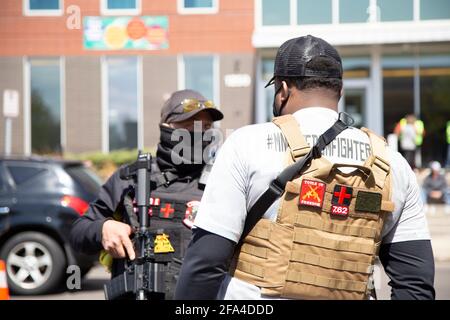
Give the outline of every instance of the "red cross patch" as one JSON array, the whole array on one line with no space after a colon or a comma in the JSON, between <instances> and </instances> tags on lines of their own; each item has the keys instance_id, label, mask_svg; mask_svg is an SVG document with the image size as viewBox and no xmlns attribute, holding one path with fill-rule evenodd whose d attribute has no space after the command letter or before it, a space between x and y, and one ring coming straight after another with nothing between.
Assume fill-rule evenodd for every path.
<instances>
[{"instance_id":1,"label":"red cross patch","mask_svg":"<svg viewBox=\"0 0 450 320\"><path fill-rule=\"evenodd\" d=\"M348 215L353 189L354 188L342 185L336 185L333 192L332 201L331 214L336 215L342 216L346 216Z\"/></svg>"},{"instance_id":2,"label":"red cross patch","mask_svg":"<svg viewBox=\"0 0 450 320\"><path fill-rule=\"evenodd\" d=\"M160 218L171 219L172 219L175 211L175 209L173 208L171 203L166 203L162 205L161 206L159 216Z\"/></svg>"}]
</instances>

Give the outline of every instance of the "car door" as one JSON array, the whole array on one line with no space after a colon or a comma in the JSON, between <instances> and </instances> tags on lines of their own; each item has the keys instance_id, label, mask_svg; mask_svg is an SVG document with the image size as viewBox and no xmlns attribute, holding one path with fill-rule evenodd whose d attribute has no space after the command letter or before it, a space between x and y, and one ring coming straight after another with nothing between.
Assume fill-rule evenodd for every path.
<instances>
[{"instance_id":1,"label":"car door","mask_svg":"<svg viewBox=\"0 0 450 320\"><path fill-rule=\"evenodd\" d=\"M10 209L10 215L11 225L15 226L22 225L45 225L48 217L47 212L51 214L52 208L52 204L56 201L50 191L54 186L52 184L54 179L47 179L47 175L51 175L48 165L42 163L30 161L24 161L4 160L4 166L5 172L12 178L12 203Z\"/></svg>"},{"instance_id":2,"label":"car door","mask_svg":"<svg viewBox=\"0 0 450 320\"><path fill-rule=\"evenodd\" d=\"M10 177L6 173L2 161L0 161L0 236L7 232L9 228L10 224L10 218L11 208L14 203L14 198L12 194L11 184Z\"/></svg>"}]
</instances>

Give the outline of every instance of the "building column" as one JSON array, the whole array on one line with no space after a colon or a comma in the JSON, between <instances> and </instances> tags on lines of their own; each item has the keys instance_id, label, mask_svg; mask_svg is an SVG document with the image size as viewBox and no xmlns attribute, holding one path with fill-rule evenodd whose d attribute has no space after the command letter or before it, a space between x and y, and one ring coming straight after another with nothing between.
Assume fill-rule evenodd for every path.
<instances>
[{"instance_id":1,"label":"building column","mask_svg":"<svg viewBox=\"0 0 450 320\"><path fill-rule=\"evenodd\" d=\"M383 82L381 56L381 47L377 45L372 46L371 63L371 89L372 91L370 95L371 102L370 104L371 106L368 111L368 123L370 128L376 133L380 135L384 135L384 127L383 118L384 114L383 101Z\"/></svg>"}]
</instances>

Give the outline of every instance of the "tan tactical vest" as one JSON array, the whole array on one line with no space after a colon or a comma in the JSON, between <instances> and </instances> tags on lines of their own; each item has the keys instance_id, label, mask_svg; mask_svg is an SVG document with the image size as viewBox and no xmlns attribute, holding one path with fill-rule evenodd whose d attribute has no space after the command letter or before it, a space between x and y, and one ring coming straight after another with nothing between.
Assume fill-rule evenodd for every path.
<instances>
[{"instance_id":1,"label":"tan tactical vest","mask_svg":"<svg viewBox=\"0 0 450 320\"><path fill-rule=\"evenodd\" d=\"M287 183L284 193L280 200L280 205L276 222L262 218L243 241L243 245L236 252L233 276L260 287L262 294L274 297L297 299L367 299L373 287L372 278L374 261L377 255L381 239L381 233L386 215L394 211L394 205L391 201L391 177L385 140L363 127L363 130L370 138L372 153L362 166L333 164L323 157L314 160L304 174ZM291 164L307 153L310 149L301 132L298 123L292 115L285 115L272 120L282 131L288 144L286 165ZM350 174L346 174L339 170L340 167L353 167L358 169Z\"/></svg>"}]
</instances>

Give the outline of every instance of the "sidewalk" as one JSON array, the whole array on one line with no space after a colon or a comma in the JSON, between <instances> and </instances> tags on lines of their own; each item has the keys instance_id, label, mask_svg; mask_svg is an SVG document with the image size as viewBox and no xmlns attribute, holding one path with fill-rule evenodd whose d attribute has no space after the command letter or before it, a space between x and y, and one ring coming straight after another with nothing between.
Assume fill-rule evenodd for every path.
<instances>
[{"instance_id":1,"label":"sidewalk","mask_svg":"<svg viewBox=\"0 0 450 320\"><path fill-rule=\"evenodd\" d=\"M432 240L433 249L436 262L437 261L450 261L450 206L435 204L426 206L427 217ZM416 174L420 187L424 180L430 173L429 169L416 170ZM450 187L450 170L446 170L445 176L446 176L447 183Z\"/></svg>"},{"instance_id":2,"label":"sidewalk","mask_svg":"<svg viewBox=\"0 0 450 320\"><path fill-rule=\"evenodd\" d=\"M432 244L434 253L435 261L450 261L450 206L442 205L427 205L427 217L430 231L432 239Z\"/></svg>"}]
</instances>

